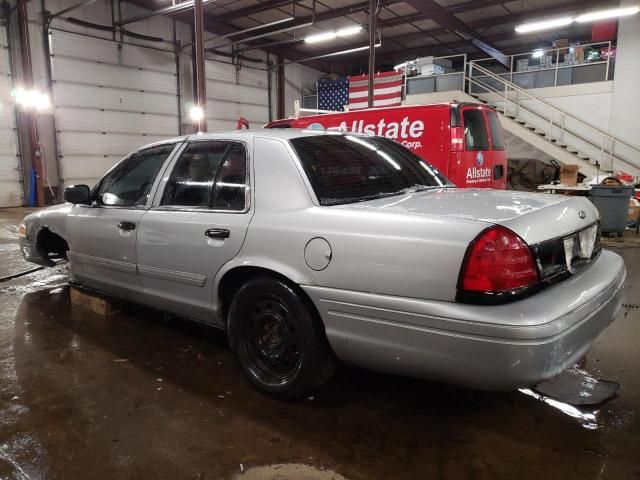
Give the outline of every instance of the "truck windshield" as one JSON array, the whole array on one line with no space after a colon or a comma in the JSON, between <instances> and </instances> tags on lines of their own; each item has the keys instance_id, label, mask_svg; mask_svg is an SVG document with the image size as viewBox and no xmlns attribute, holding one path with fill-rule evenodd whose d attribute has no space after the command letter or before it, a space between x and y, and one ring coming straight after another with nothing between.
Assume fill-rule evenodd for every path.
<instances>
[{"instance_id":1,"label":"truck windshield","mask_svg":"<svg viewBox=\"0 0 640 480\"><path fill-rule=\"evenodd\" d=\"M404 147L389 139L378 137L370 137L347 135L321 135L296 138L291 141L321 205L325 206L357 202L428 189L450 187L454 185L433 167Z\"/></svg>"}]
</instances>

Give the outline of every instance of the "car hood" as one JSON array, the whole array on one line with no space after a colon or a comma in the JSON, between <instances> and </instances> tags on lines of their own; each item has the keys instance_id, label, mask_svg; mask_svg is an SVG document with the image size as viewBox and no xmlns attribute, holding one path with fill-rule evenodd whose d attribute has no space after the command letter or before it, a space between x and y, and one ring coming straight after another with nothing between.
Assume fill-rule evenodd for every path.
<instances>
[{"instance_id":1,"label":"car hood","mask_svg":"<svg viewBox=\"0 0 640 480\"><path fill-rule=\"evenodd\" d=\"M450 188L411 193L333 207L357 211L378 212L382 215L387 214L399 214L418 217L429 216L448 217L469 221L503 225L513 230L531 244L560 236L581 229L598 220L599 216L596 208L584 197L573 197L538 193L484 189L463 189Z\"/></svg>"}]
</instances>

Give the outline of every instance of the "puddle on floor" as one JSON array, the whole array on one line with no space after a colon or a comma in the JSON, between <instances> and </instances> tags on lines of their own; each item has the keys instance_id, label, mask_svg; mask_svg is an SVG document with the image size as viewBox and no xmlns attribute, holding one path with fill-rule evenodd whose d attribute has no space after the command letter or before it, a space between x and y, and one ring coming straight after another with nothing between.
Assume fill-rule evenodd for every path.
<instances>
[{"instance_id":1,"label":"puddle on floor","mask_svg":"<svg viewBox=\"0 0 640 480\"><path fill-rule=\"evenodd\" d=\"M621 386L616 382L596 378L586 371L575 365L557 376L532 388L525 388L518 390L522 393L543 402L569 416L577 419L582 427L591 430L596 430L601 426L597 421L597 416L601 407L607 402L615 397Z\"/></svg>"},{"instance_id":2,"label":"puddle on floor","mask_svg":"<svg viewBox=\"0 0 640 480\"><path fill-rule=\"evenodd\" d=\"M347 480L346 478L332 471L302 464L276 464L266 466L254 467L246 469L242 466L237 474L232 477L233 480Z\"/></svg>"}]
</instances>

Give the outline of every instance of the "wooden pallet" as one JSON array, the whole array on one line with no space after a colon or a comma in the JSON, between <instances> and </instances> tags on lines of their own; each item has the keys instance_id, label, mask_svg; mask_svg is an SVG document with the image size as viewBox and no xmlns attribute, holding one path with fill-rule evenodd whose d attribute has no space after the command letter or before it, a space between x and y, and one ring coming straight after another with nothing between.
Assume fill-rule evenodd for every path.
<instances>
[{"instance_id":1,"label":"wooden pallet","mask_svg":"<svg viewBox=\"0 0 640 480\"><path fill-rule=\"evenodd\" d=\"M119 312L118 305L111 300L102 297L92 292L75 287L71 287L70 292L70 298L72 306L76 306L85 308L99 315L107 316L115 314Z\"/></svg>"}]
</instances>

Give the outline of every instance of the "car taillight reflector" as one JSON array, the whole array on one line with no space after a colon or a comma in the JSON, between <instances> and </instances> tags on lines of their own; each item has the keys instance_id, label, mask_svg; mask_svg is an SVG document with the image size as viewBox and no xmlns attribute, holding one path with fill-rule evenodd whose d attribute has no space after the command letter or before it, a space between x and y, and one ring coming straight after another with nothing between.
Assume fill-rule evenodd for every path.
<instances>
[{"instance_id":1,"label":"car taillight reflector","mask_svg":"<svg viewBox=\"0 0 640 480\"><path fill-rule=\"evenodd\" d=\"M467 292L479 292L491 294L510 293L527 287L531 287L539 284L539 274L531 250L522 238L507 228L499 226L494 226L483 231L469 247L463 265L459 285L460 290Z\"/></svg>"},{"instance_id":2,"label":"car taillight reflector","mask_svg":"<svg viewBox=\"0 0 640 480\"><path fill-rule=\"evenodd\" d=\"M464 127L451 127L451 151L464 151Z\"/></svg>"}]
</instances>

